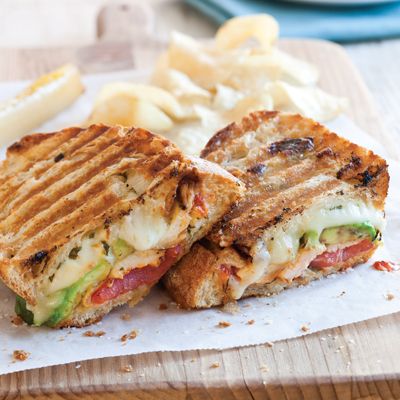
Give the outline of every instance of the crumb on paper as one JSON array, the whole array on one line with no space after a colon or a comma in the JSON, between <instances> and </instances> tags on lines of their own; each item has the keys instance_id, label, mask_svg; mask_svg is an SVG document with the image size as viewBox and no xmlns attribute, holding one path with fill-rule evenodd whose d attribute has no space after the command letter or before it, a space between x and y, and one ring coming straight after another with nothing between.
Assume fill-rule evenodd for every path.
<instances>
[{"instance_id":1,"label":"crumb on paper","mask_svg":"<svg viewBox=\"0 0 400 400\"><path fill-rule=\"evenodd\" d=\"M121 315L120 318L125 321L128 321L132 319L130 318L132 318L130 314L126 313L125 313Z\"/></svg>"},{"instance_id":2,"label":"crumb on paper","mask_svg":"<svg viewBox=\"0 0 400 400\"><path fill-rule=\"evenodd\" d=\"M132 340L136 338L137 336L137 331L135 330L133 330L127 334L122 335L120 339L122 343L123 342L126 342L128 340Z\"/></svg>"},{"instance_id":3,"label":"crumb on paper","mask_svg":"<svg viewBox=\"0 0 400 400\"><path fill-rule=\"evenodd\" d=\"M260 369L261 372L269 372L269 369L267 365L263 364L262 364L259 369Z\"/></svg>"},{"instance_id":4,"label":"crumb on paper","mask_svg":"<svg viewBox=\"0 0 400 400\"><path fill-rule=\"evenodd\" d=\"M30 355L30 353L23 350L14 350L13 355L13 359L17 361L23 361L27 360Z\"/></svg>"},{"instance_id":5,"label":"crumb on paper","mask_svg":"<svg viewBox=\"0 0 400 400\"><path fill-rule=\"evenodd\" d=\"M390 301L394 299L395 297L395 295L393 293L389 292L385 295L386 300Z\"/></svg>"},{"instance_id":6,"label":"crumb on paper","mask_svg":"<svg viewBox=\"0 0 400 400\"><path fill-rule=\"evenodd\" d=\"M132 365L128 364L129 365L124 366L121 368L122 372L128 373L133 371L133 369Z\"/></svg>"},{"instance_id":7,"label":"crumb on paper","mask_svg":"<svg viewBox=\"0 0 400 400\"><path fill-rule=\"evenodd\" d=\"M213 362L210 367L211 368L216 369L214 368L218 368L220 367L220 363L218 362Z\"/></svg>"},{"instance_id":8,"label":"crumb on paper","mask_svg":"<svg viewBox=\"0 0 400 400\"><path fill-rule=\"evenodd\" d=\"M274 346L274 343L270 341L269 341L265 343L265 346L270 348Z\"/></svg>"},{"instance_id":9,"label":"crumb on paper","mask_svg":"<svg viewBox=\"0 0 400 400\"><path fill-rule=\"evenodd\" d=\"M11 318L11 323L16 326L21 326L23 323L23 321L21 317L16 315Z\"/></svg>"},{"instance_id":10,"label":"crumb on paper","mask_svg":"<svg viewBox=\"0 0 400 400\"><path fill-rule=\"evenodd\" d=\"M166 310L168 309L168 305L164 303L160 303L158 309L161 310Z\"/></svg>"},{"instance_id":11,"label":"crumb on paper","mask_svg":"<svg viewBox=\"0 0 400 400\"><path fill-rule=\"evenodd\" d=\"M231 314L235 314L239 313L240 309L239 305L238 305L237 301L231 301L223 305L222 310L223 312Z\"/></svg>"},{"instance_id":12,"label":"crumb on paper","mask_svg":"<svg viewBox=\"0 0 400 400\"><path fill-rule=\"evenodd\" d=\"M105 335L106 333L105 331L101 331L95 332L90 330L85 332L84 331L83 336L88 337L101 337Z\"/></svg>"},{"instance_id":13,"label":"crumb on paper","mask_svg":"<svg viewBox=\"0 0 400 400\"><path fill-rule=\"evenodd\" d=\"M226 321L220 321L217 326L219 328L226 328L231 326L231 323Z\"/></svg>"},{"instance_id":14,"label":"crumb on paper","mask_svg":"<svg viewBox=\"0 0 400 400\"><path fill-rule=\"evenodd\" d=\"M303 324L300 328L300 330L304 332L308 332L310 329L309 325L307 324Z\"/></svg>"},{"instance_id":15,"label":"crumb on paper","mask_svg":"<svg viewBox=\"0 0 400 400\"><path fill-rule=\"evenodd\" d=\"M347 292L343 290L337 297L341 297L345 295L346 293Z\"/></svg>"},{"instance_id":16,"label":"crumb on paper","mask_svg":"<svg viewBox=\"0 0 400 400\"><path fill-rule=\"evenodd\" d=\"M249 320L248 320L246 324L249 325L253 325L255 322L255 320L253 319Z\"/></svg>"},{"instance_id":17,"label":"crumb on paper","mask_svg":"<svg viewBox=\"0 0 400 400\"><path fill-rule=\"evenodd\" d=\"M195 360L194 358L189 361L192 363L196 362L196 358Z\"/></svg>"}]
</instances>

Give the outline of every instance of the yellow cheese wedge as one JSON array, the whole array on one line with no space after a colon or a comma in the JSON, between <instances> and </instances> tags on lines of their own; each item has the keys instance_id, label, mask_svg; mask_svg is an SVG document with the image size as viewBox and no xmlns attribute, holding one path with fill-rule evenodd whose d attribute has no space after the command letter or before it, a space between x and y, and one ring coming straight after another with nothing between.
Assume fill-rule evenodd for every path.
<instances>
[{"instance_id":1,"label":"yellow cheese wedge","mask_svg":"<svg viewBox=\"0 0 400 400\"><path fill-rule=\"evenodd\" d=\"M14 98L7 101L0 105L0 145L8 145L23 135L28 133L73 103L84 90L79 71L74 65L68 64L39 78Z\"/></svg>"}]
</instances>

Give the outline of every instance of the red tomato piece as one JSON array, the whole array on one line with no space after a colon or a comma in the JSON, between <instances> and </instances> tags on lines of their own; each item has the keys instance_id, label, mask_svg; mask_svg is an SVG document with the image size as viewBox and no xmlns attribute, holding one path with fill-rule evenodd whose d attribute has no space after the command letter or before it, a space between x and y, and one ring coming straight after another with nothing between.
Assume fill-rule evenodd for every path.
<instances>
[{"instance_id":1,"label":"red tomato piece","mask_svg":"<svg viewBox=\"0 0 400 400\"><path fill-rule=\"evenodd\" d=\"M113 299L123 294L133 290L142 285L150 285L156 283L168 270L174 263L178 257L182 247L178 245L167 250L163 259L163 260L158 267L152 266L145 266L147 267L133 269L125 275L122 279L112 278L108 279L92 294L91 299L92 303L96 304L100 304Z\"/></svg>"},{"instance_id":2,"label":"red tomato piece","mask_svg":"<svg viewBox=\"0 0 400 400\"><path fill-rule=\"evenodd\" d=\"M391 272L394 270L393 265L392 263L384 261L377 261L371 266L375 269L379 271L384 271Z\"/></svg>"},{"instance_id":3,"label":"red tomato piece","mask_svg":"<svg viewBox=\"0 0 400 400\"><path fill-rule=\"evenodd\" d=\"M354 257L371 249L375 246L368 238L362 241L346 248L340 249L334 252L327 252L323 253L318 256L310 263L310 267L319 269L333 266Z\"/></svg>"}]
</instances>

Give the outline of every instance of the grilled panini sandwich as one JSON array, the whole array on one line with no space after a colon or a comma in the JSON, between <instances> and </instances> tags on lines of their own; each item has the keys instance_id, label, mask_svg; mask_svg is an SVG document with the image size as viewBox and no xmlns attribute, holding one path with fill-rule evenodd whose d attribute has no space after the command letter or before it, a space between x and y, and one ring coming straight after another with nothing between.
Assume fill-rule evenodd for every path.
<instances>
[{"instance_id":1,"label":"grilled panini sandwich","mask_svg":"<svg viewBox=\"0 0 400 400\"><path fill-rule=\"evenodd\" d=\"M242 189L239 181L220 167L207 161L187 158L169 141L140 129L94 125L86 129L72 128L51 134L37 134L25 137L8 149L7 158L0 167L0 277L17 295L16 313L29 323L54 327L81 326L95 322L117 305L129 302L133 305L143 298L166 271L189 250L192 243L204 236L216 221L227 212L238 198Z\"/></svg>"},{"instance_id":2,"label":"grilled panini sandwich","mask_svg":"<svg viewBox=\"0 0 400 400\"><path fill-rule=\"evenodd\" d=\"M269 296L289 287L306 284L312 280L363 263L369 259L381 241L381 233L384 226L384 204L387 193L389 179L386 162L371 152L332 133L318 123L300 116L273 112L256 112L243 119L240 124L233 123L212 137L201 154L203 158L218 163L246 184L246 197L216 225L207 237L194 245L192 249L165 277L165 284L173 298L182 306L189 308L209 307L248 296Z\"/></svg>"}]
</instances>

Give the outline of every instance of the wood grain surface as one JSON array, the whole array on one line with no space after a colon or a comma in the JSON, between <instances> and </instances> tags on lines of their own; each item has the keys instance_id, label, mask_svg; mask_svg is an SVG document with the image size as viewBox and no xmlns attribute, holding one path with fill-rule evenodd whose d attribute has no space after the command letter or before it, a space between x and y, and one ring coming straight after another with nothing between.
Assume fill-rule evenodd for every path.
<instances>
[{"instance_id":1,"label":"wood grain surface","mask_svg":"<svg viewBox=\"0 0 400 400\"><path fill-rule=\"evenodd\" d=\"M100 359L21 372L0 376L0 398L5 399L174 399L324 399L400 399L400 346L397 341L400 336L400 315L396 314L309 335L295 339L277 342L274 346L252 346L219 351L166 352ZM362 127L385 143L389 143L373 101L359 75L341 48L326 42L284 40L279 45L291 53L316 64L321 72L321 86L333 93L346 96L350 99L349 115ZM60 61L57 49L38 50L36 56L24 50L0 49L0 59L4 60L4 54L13 55L6 63L0 63L0 80L16 78L32 77L53 67ZM98 68L108 68L102 60L114 58L106 51L115 52L115 37L103 27L103 43L95 44L100 50L100 61L95 57L90 57L91 66L87 64L85 70L89 72ZM135 65L138 58L142 58L140 39L125 43L132 51L118 56L126 64ZM76 49L70 48L65 60L71 55L81 54L81 66L88 57L85 48ZM147 57L154 57L163 44L157 43L146 47ZM121 12L114 8L109 15L103 13L102 21L113 16L110 20L115 22L115 12ZM124 367L132 365L132 372L123 372ZM219 368L212 368L213 363L219 363Z\"/></svg>"}]
</instances>

